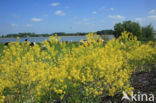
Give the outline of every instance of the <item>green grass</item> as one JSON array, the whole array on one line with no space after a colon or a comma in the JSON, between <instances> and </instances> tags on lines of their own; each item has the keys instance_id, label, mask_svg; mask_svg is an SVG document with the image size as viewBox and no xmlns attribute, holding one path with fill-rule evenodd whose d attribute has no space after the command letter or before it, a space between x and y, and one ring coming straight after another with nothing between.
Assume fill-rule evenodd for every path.
<instances>
[{"instance_id":1,"label":"green grass","mask_svg":"<svg viewBox=\"0 0 156 103\"><path fill-rule=\"evenodd\" d=\"M70 50L70 48L71 50L74 45L74 47L78 47L80 43L78 42L66 42L67 46L66 44L66 48ZM4 46L5 46L4 43L0 43L0 56L3 52ZM61 49L62 49L59 44L56 44L55 46L55 50L60 51L61 53ZM37 44L41 46L41 43L37 43Z\"/></svg>"},{"instance_id":2,"label":"green grass","mask_svg":"<svg viewBox=\"0 0 156 103\"><path fill-rule=\"evenodd\" d=\"M1 55L4 48L4 43L0 43L0 53Z\"/></svg>"},{"instance_id":3,"label":"green grass","mask_svg":"<svg viewBox=\"0 0 156 103\"><path fill-rule=\"evenodd\" d=\"M67 45L66 46L67 49L72 49L73 45L75 47L78 47L80 43L78 42L66 42ZM0 43L0 56L2 53L5 45L3 44L5 43ZM59 46L61 45L55 45L55 50L59 50L61 53L61 49L63 49ZM141 43L145 44L150 41L143 41ZM41 43L36 43L39 45L41 45ZM156 43L156 41L152 41L155 43ZM106 43L105 41L104 46Z\"/></svg>"}]
</instances>

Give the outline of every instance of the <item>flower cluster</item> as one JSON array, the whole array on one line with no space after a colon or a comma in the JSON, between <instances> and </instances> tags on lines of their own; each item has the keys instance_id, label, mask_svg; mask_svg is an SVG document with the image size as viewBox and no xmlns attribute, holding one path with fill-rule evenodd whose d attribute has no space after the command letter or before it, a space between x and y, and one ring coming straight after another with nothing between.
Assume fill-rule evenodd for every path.
<instances>
[{"instance_id":1,"label":"flower cluster","mask_svg":"<svg viewBox=\"0 0 156 103\"><path fill-rule=\"evenodd\" d=\"M123 32L122 36L117 39L113 39L104 44L103 40L100 37L93 33L88 34L87 38L87 42L83 41L82 40L82 44L61 42L57 38L57 36L53 36L47 41L45 41L32 47L31 47L29 42L12 42L4 49L2 54L0 58L0 103L5 101L9 98L13 98L13 102L33 102L31 103L60 101L67 102L93 102L101 101L101 97L108 96L113 96L122 93L122 91L130 92L134 88L131 86L130 79L131 75L136 69L138 65L144 64L148 62L153 62L156 58L156 48L150 45L154 43L143 44L134 37L131 33Z\"/></svg>"}]
</instances>

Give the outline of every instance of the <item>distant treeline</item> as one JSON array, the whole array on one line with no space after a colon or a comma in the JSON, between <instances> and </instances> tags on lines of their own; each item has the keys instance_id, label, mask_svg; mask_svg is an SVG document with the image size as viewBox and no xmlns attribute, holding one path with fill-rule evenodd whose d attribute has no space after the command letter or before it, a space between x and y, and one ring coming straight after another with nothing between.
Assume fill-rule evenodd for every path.
<instances>
[{"instance_id":1,"label":"distant treeline","mask_svg":"<svg viewBox=\"0 0 156 103\"><path fill-rule=\"evenodd\" d=\"M48 34L49 33L45 34L39 34L26 32L26 33L11 34L3 35L0 37L5 38L9 38L24 37L46 37L51 36L57 34L57 36L84 36L88 34L89 33L76 32L78 33L69 33L59 32ZM95 32L96 33L99 35L112 35L114 31L112 30L103 30Z\"/></svg>"}]
</instances>

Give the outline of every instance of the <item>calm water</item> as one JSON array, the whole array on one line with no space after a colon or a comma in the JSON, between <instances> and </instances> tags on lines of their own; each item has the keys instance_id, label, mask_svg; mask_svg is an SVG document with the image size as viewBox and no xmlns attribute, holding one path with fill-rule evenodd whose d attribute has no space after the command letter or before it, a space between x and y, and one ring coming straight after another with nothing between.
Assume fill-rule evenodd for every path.
<instances>
[{"instance_id":1,"label":"calm water","mask_svg":"<svg viewBox=\"0 0 156 103\"><path fill-rule=\"evenodd\" d=\"M74 41L72 42L76 41L74 42L79 42L81 39L86 40L86 36L60 36L61 41ZM24 40L27 39L31 42L43 42L45 40L49 40L49 37L28 37L24 38L20 38L20 42L26 41ZM7 42L13 42L17 41L16 38L0 38L0 42L6 43ZM108 40L110 40L114 38L114 36L112 35L104 35L106 36L101 36L103 39L107 41Z\"/></svg>"}]
</instances>

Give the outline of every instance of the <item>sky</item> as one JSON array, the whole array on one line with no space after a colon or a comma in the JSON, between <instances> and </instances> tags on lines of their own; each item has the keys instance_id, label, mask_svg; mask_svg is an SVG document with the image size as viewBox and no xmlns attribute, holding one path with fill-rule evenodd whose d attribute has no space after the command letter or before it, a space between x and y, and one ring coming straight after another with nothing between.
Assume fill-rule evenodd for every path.
<instances>
[{"instance_id":1,"label":"sky","mask_svg":"<svg viewBox=\"0 0 156 103\"><path fill-rule=\"evenodd\" d=\"M68 33L83 32L95 32L99 30L109 29L113 29L115 24L126 20L130 20L138 22L141 26L145 26L151 23L156 30L156 0L0 0L0 35L4 35L12 33L26 32L45 33L64 32Z\"/></svg>"}]
</instances>

